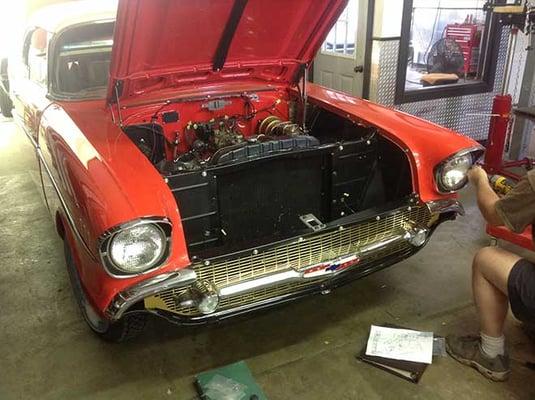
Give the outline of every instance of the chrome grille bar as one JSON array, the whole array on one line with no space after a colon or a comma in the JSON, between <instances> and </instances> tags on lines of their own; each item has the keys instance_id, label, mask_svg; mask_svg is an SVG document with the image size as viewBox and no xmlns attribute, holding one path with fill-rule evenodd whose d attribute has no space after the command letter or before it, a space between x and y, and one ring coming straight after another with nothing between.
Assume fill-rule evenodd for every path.
<instances>
[{"instance_id":1,"label":"chrome grille bar","mask_svg":"<svg viewBox=\"0 0 535 400\"><path fill-rule=\"evenodd\" d=\"M371 221L356 225L337 231L317 234L307 239L303 239L254 254L254 250L249 254L225 261L216 261L206 265L199 265L192 267L199 279L212 281L218 287L223 286L275 272L314 264L333 259L345 254L356 253L361 247L384 240L409 222L426 222L429 215L428 209L421 207L417 207L385 217L378 221Z\"/></svg>"},{"instance_id":2,"label":"chrome grille bar","mask_svg":"<svg viewBox=\"0 0 535 400\"><path fill-rule=\"evenodd\" d=\"M254 279L247 280L219 288L219 294L220 298L224 298L241 294L262 288L284 283L296 282L305 279L326 279L325 275L314 278L307 278L303 271L292 269L287 270L267 275ZM363 257L368 257L374 253L383 249L387 246L406 242L406 232L402 232L391 237L378 242L369 244L358 250L358 258L356 253L357 260ZM344 271L330 273L329 275L335 275Z\"/></svg>"}]
</instances>

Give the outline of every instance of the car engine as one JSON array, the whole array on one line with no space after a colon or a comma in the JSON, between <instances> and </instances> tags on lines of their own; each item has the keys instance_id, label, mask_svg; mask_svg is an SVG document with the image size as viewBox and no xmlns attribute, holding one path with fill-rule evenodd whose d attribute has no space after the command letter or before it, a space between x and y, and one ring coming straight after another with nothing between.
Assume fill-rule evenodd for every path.
<instances>
[{"instance_id":1,"label":"car engine","mask_svg":"<svg viewBox=\"0 0 535 400\"><path fill-rule=\"evenodd\" d=\"M233 162L245 161L253 157L266 156L279 151L290 150L296 146L301 146L311 140L294 140L299 136L305 137L302 129L296 124L289 121L282 121L279 117L270 116L261 121L258 126L258 131L256 135L246 136L239 130L237 118L227 116L205 122L188 122L185 131L185 139L190 150L180 155L172 161L166 161L160 165L161 172L172 173L183 171L194 171L208 166L221 165Z\"/></svg>"},{"instance_id":2,"label":"car engine","mask_svg":"<svg viewBox=\"0 0 535 400\"><path fill-rule=\"evenodd\" d=\"M268 156L281 151L290 151L294 148L308 147L319 144L317 140L305 134L301 126L295 122L295 117L290 120L291 102L283 102L280 98L261 100L257 94L243 94L229 99L221 98L207 101L187 103L187 107L193 110L188 117L194 117L187 120L179 117L186 114L186 110L180 108L178 104L176 110L157 110L150 118L144 118L142 124L127 125L123 129L148 159L165 175L186 172L197 171L204 168ZM163 107L170 107L169 103L165 103ZM236 109L241 111L233 114Z\"/></svg>"}]
</instances>

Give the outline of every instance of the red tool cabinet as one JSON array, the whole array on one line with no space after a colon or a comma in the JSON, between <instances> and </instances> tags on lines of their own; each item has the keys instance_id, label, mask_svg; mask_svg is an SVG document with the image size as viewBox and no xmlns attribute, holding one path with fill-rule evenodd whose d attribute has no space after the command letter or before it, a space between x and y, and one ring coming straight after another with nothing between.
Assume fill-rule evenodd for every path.
<instances>
[{"instance_id":1,"label":"red tool cabinet","mask_svg":"<svg viewBox=\"0 0 535 400\"><path fill-rule=\"evenodd\" d=\"M460 24L448 24L445 28L444 37L454 40L460 47L462 51L464 60L464 71L465 75L477 73L479 60L482 26L475 23L464 23Z\"/></svg>"}]
</instances>

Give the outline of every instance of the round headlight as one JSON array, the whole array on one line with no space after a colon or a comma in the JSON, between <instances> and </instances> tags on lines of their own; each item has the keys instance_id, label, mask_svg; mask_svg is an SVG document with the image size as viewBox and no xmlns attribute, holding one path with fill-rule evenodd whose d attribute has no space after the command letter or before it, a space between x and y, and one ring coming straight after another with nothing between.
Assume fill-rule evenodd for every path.
<instances>
[{"instance_id":1,"label":"round headlight","mask_svg":"<svg viewBox=\"0 0 535 400\"><path fill-rule=\"evenodd\" d=\"M471 154L468 154L460 156L454 157L448 160L443 164L440 167L437 174L437 183L440 190L445 192L456 191L465 186L467 182L467 173L472 165L473 161Z\"/></svg>"},{"instance_id":2,"label":"round headlight","mask_svg":"<svg viewBox=\"0 0 535 400\"><path fill-rule=\"evenodd\" d=\"M164 254L166 249L166 235L160 227L154 224L142 224L122 230L114 235L109 242L108 251L109 258L115 267L119 270L126 273L138 273L143 272L153 267L160 261Z\"/></svg>"}]
</instances>

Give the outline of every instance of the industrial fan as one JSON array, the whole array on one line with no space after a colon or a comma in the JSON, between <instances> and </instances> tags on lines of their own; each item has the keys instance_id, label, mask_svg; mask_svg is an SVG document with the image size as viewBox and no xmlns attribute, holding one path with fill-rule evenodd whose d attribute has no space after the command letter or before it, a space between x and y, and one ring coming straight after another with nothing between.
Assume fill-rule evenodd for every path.
<instances>
[{"instance_id":1,"label":"industrial fan","mask_svg":"<svg viewBox=\"0 0 535 400\"><path fill-rule=\"evenodd\" d=\"M448 38L443 38L435 42L428 54L427 59L427 69L428 73L453 73L458 75L462 74L464 66L464 59L461 47L459 45L456 41Z\"/></svg>"}]
</instances>

